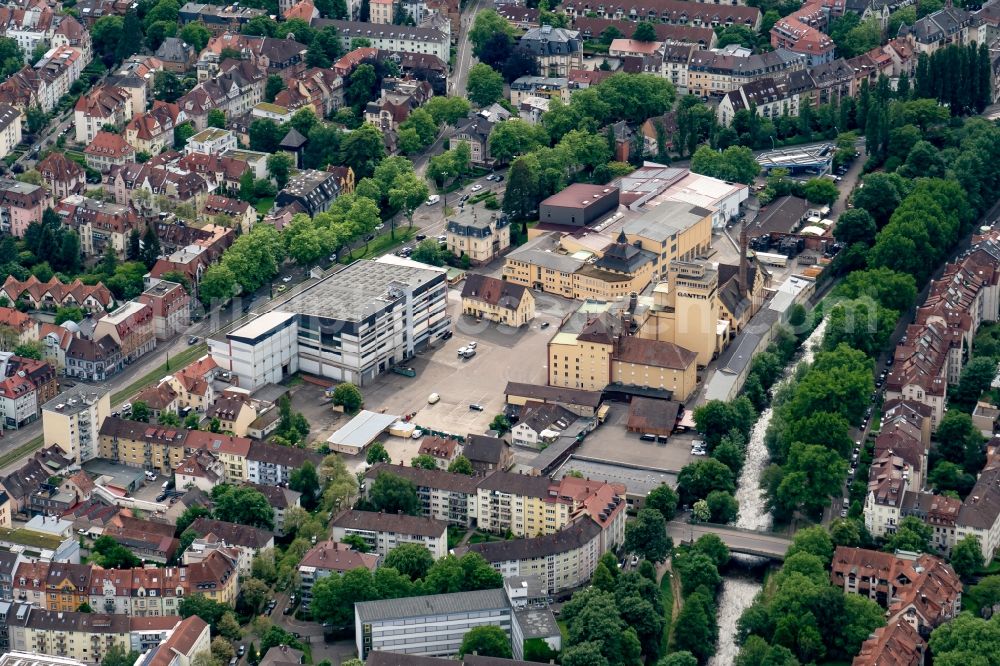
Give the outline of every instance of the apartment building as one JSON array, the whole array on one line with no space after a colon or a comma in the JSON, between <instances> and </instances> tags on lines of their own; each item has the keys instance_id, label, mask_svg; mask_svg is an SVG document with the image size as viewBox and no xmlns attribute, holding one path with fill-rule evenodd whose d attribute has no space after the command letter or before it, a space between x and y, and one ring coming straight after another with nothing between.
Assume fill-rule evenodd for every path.
<instances>
[{"instance_id":1,"label":"apartment building","mask_svg":"<svg viewBox=\"0 0 1000 666\"><path fill-rule=\"evenodd\" d=\"M144 652L160 644L181 619L177 616L155 617L146 618L90 613L48 611L19 604L12 616L9 612L7 619L10 646L12 650L69 658L93 665L99 664L112 648L118 648L128 653L132 651Z\"/></svg>"},{"instance_id":2,"label":"apartment building","mask_svg":"<svg viewBox=\"0 0 1000 666\"><path fill-rule=\"evenodd\" d=\"M602 528L596 520L586 516L578 519L562 530L537 537L478 543L456 550L456 555L460 556L466 552L474 552L479 554L506 578L513 576L536 576L543 582L545 594L553 594L587 584L602 555L607 551L602 544L617 545L602 539Z\"/></svg>"},{"instance_id":3,"label":"apartment building","mask_svg":"<svg viewBox=\"0 0 1000 666\"><path fill-rule=\"evenodd\" d=\"M335 27L344 52L351 51L351 43L356 37L368 40L372 48L389 51L398 51L433 55L445 62L450 60L450 35L436 28L415 26L375 25L365 22L322 18L314 20L313 27L319 29L329 26Z\"/></svg>"},{"instance_id":4,"label":"apartment building","mask_svg":"<svg viewBox=\"0 0 1000 666\"><path fill-rule=\"evenodd\" d=\"M764 78L742 86L725 94L719 104L717 114L720 124L730 126L738 111L753 110L761 117L771 119L783 116L797 117L800 109L800 94L790 86L787 78L776 79ZM808 97L804 102L809 103Z\"/></svg>"},{"instance_id":5,"label":"apartment building","mask_svg":"<svg viewBox=\"0 0 1000 666\"><path fill-rule=\"evenodd\" d=\"M199 517L188 527L193 531L197 538L214 540L224 549L229 549L237 551L237 568L241 576L251 576L251 564L254 557L264 550L274 548L274 533L268 530L222 521ZM200 556L197 561L204 561L207 556ZM185 564L193 564L185 558Z\"/></svg>"},{"instance_id":6,"label":"apartment building","mask_svg":"<svg viewBox=\"0 0 1000 666\"><path fill-rule=\"evenodd\" d=\"M100 201L77 194L72 194L60 201L56 209L64 225L77 231L80 238L81 253L89 257L101 257L110 246L121 261L125 259L130 235L133 229L141 230L140 221L135 211L125 205Z\"/></svg>"},{"instance_id":7,"label":"apartment building","mask_svg":"<svg viewBox=\"0 0 1000 666\"><path fill-rule=\"evenodd\" d=\"M21 141L21 112L11 105L0 103L0 159L7 156Z\"/></svg>"},{"instance_id":8,"label":"apartment building","mask_svg":"<svg viewBox=\"0 0 1000 666\"><path fill-rule=\"evenodd\" d=\"M253 483L268 485L287 485L294 470L299 469L307 462L318 468L322 461L323 456L315 451L283 446L269 442L261 442L255 441L251 443L247 458L247 480Z\"/></svg>"},{"instance_id":9,"label":"apartment building","mask_svg":"<svg viewBox=\"0 0 1000 666\"><path fill-rule=\"evenodd\" d=\"M67 390L42 406L42 418L43 434L45 445L59 447L69 459L78 464L98 456L99 433L105 420L111 414L110 391L107 387L78 386Z\"/></svg>"},{"instance_id":10,"label":"apartment building","mask_svg":"<svg viewBox=\"0 0 1000 666\"><path fill-rule=\"evenodd\" d=\"M108 173L113 166L121 166L133 161L135 156L135 149L126 140L124 136L104 131L98 131L84 150L87 166L104 174Z\"/></svg>"},{"instance_id":11,"label":"apartment building","mask_svg":"<svg viewBox=\"0 0 1000 666\"><path fill-rule=\"evenodd\" d=\"M493 105L457 122L455 130L450 139L450 145L457 146L458 142L468 143L470 150L470 160L472 164L481 165L492 165L494 161L490 153L489 144L489 137L494 127L499 123L510 118L512 114L498 104Z\"/></svg>"},{"instance_id":12,"label":"apartment building","mask_svg":"<svg viewBox=\"0 0 1000 666\"><path fill-rule=\"evenodd\" d=\"M174 628L167 639L161 644L152 648L140 656L141 663L147 666L189 666L194 660L195 655L202 654L210 651L210 643L211 639L209 625L204 620L197 616L191 616L180 621Z\"/></svg>"},{"instance_id":13,"label":"apartment building","mask_svg":"<svg viewBox=\"0 0 1000 666\"><path fill-rule=\"evenodd\" d=\"M397 546L406 543L414 543L426 547L435 559L448 555L447 523L434 518L390 513L348 510L335 518L331 523L333 540L343 542L345 537L354 535L362 538L372 551L384 557Z\"/></svg>"},{"instance_id":14,"label":"apartment building","mask_svg":"<svg viewBox=\"0 0 1000 666\"><path fill-rule=\"evenodd\" d=\"M190 120L198 131L207 129L207 118L209 111L216 109L223 111L227 118L235 118L247 114L258 104L264 100L264 85L268 72L247 60L241 60L236 63L228 65L225 70L215 72L214 76L201 81L190 91L177 100L177 106L187 120Z\"/></svg>"},{"instance_id":15,"label":"apartment building","mask_svg":"<svg viewBox=\"0 0 1000 666\"><path fill-rule=\"evenodd\" d=\"M738 24L747 26L755 31L759 28L762 13L758 8L744 6L734 3L724 5L712 3L693 3L682 0L647 0L641 4L631 0L616 0L612 2L595 2L591 0L572 0L562 7L565 13L575 19L595 15L600 18L617 20L661 22L671 25L703 26L709 28Z\"/></svg>"},{"instance_id":16,"label":"apartment building","mask_svg":"<svg viewBox=\"0 0 1000 666\"><path fill-rule=\"evenodd\" d=\"M311 602L313 585L321 579L334 574L338 575L362 567L372 571L376 569L381 559L380 555L369 553L362 553L352 550L349 546L332 539L317 543L305 553L299 563L298 567L302 608L308 610Z\"/></svg>"},{"instance_id":17,"label":"apartment building","mask_svg":"<svg viewBox=\"0 0 1000 666\"><path fill-rule=\"evenodd\" d=\"M520 38L517 46L526 53L534 57L539 65L539 69L543 76L566 78L571 70L583 68L582 42L579 31L553 27L548 24L527 30Z\"/></svg>"},{"instance_id":18,"label":"apartment building","mask_svg":"<svg viewBox=\"0 0 1000 666\"><path fill-rule=\"evenodd\" d=\"M522 102L529 98L541 98L549 100L557 98L565 103L569 102L571 92L568 77L521 76L510 83L510 90L511 104L515 107L520 107Z\"/></svg>"},{"instance_id":19,"label":"apartment building","mask_svg":"<svg viewBox=\"0 0 1000 666\"><path fill-rule=\"evenodd\" d=\"M441 470L428 470L406 466L384 463L373 466L366 471L362 492L366 494L374 481L380 473L386 473L406 479L415 485L417 494L421 501L422 515L444 522L465 527L470 527L476 525L478 479L464 475L451 473Z\"/></svg>"},{"instance_id":20,"label":"apartment building","mask_svg":"<svg viewBox=\"0 0 1000 666\"><path fill-rule=\"evenodd\" d=\"M504 215L498 216L492 215L482 220L475 218L468 222L449 221L446 228L446 241L448 250L457 257L468 256L473 265L485 264L501 256L510 246L510 228L509 219Z\"/></svg>"},{"instance_id":21,"label":"apartment building","mask_svg":"<svg viewBox=\"0 0 1000 666\"><path fill-rule=\"evenodd\" d=\"M805 69L808 63L808 57L782 48L770 52L759 54L752 54L747 50L732 49L712 51L698 50L693 51L688 65L688 93L699 96L713 96L720 97L740 86L762 78L772 78Z\"/></svg>"},{"instance_id":22,"label":"apartment building","mask_svg":"<svg viewBox=\"0 0 1000 666\"><path fill-rule=\"evenodd\" d=\"M170 474L183 460L185 456L184 444L188 431L182 428L155 426L148 424L109 416L99 425L99 457L115 461L122 464L157 471L164 474Z\"/></svg>"},{"instance_id":23,"label":"apartment building","mask_svg":"<svg viewBox=\"0 0 1000 666\"><path fill-rule=\"evenodd\" d=\"M152 311L154 334L158 340L165 340L178 335L190 326L190 296L181 284L174 282L152 279L156 282L150 285L135 299L140 303L147 305Z\"/></svg>"},{"instance_id":24,"label":"apartment building","mask_svg":"<svg viewBox=\"0 0 1000 666\"><path fill-rule=\"evenodd\" d=\"M128 92L110 85L102 85L81 96L75 105L74 114L75 138L78 143L89 144L106 125L120 130L133 118L132 98Z\"/></svg>"},{"instance_id":25,"label":"apartment building","mask_svg":"<svg viewBox=\"0 0 1000 666\"><path fill-rule=\"evenodd\" d=\"M359 659L366 659L370 652L380 650L402 651L409 655L444 657L456 655L459 651L463 637L470 629L480 626L497 626L509 636L511 631L511 609L503 589L485 590L355 603L355 620L356 642ZM406 633L400 633L398 627L406 625Z\"/></svg>"},{"instance_id":26,"label":"apartment building","mask_svg":"<svg viewBox=\"0 0 1000 666\"><path fill-rule=\"evenodd\" d=\"M521 537L550 534L560 531L581 514L591 515L595 520L609 521L610 540L618 543L624 539L625 488L621 485L568 477L555 481L539 476L531 476L502 472L496 472L477 483L477 518L480 529L502 534L508 532Z\"/></svg>"},{"instance_id":27,"label":"apartment building","mask_svg":"<svg viewBox=\"0 0 1000 666\"><path fill-rule=\"evenodd\" d=\"M111 337L121 350L123 361L128 365L156 347L156 340L152 308L144 303L131 301L126 303L97 321L92 338L99 339L106 335Z\"/></svg>"},{"instance_id":28,"label":"apartment building","mask_svg":"<svg viewBox=\"0 0 1000 666\"><path fill-rule=\"evenodd\" d=\"M0 179L0 231L5 231L16 237L23 237L26 230L31 223L35 222L40 223L45 209L52 206L52 199L42 186L6 179Z\"/></svg>"},{"instance_id":29,"label":"apartment building","mask_svg":"<svg viewBox=\"0 0 1000 666\"><path fill-rule=\"evenodd\" d=\"M847 593L866 596L886 608L887 625L876 632L862 647L862 664L883 663L878 661L864 661L864 655L875 652L874 648L886 640L886 633L898 633L902 624L910 628L922 643L934 628L954 619L962 609L962 583L950 565L934 555L899 552L895 554L841 546L836 549L831 567L831 584Z\"/></svg>"}]
</instances>

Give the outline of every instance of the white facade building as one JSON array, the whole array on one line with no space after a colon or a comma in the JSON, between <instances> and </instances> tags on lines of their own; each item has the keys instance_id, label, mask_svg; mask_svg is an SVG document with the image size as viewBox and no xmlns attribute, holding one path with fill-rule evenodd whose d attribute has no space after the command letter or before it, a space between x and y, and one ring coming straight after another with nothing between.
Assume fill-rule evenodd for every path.
<instances>
[{"instance_id":1,"label":"white facade building","mask_svg":"<svg viewBox=\"0 0 1000 666\"><path fill-rule=\"evenodd\" d=\"M229 371L239 378L239 387L252 391L268 383L277 383L299 370L297 341L298 331L295 314L284 312L269 312L258 317L249 323L225 335L224 339L209 339L209 349L212 357L222 370Z\"/></svg>"},{"instance_id":2,"label":"white facade building","mask_svg":"<svg viewBox=\"0 0 1000 666\"><path fill-rule=\"evenodd\" d=\"M415 543L427 548L435 559L448 555L447 523L432 518L380 512L350 510L341 514L332 523L334 541L342 542L346 536L356 535L362 538L373 551L383 556L396 547L405 543Z\"/></svg>"},{"instance_id":3,"label":"white facade building","mask_svg":"<svg viewBox=\"0 0 1000 666\"><path fill-rule=\"evenodd\" d=\"M511 632L511 609L503 588L477 591L355 603L356 644L359 658L366 659L371 651L378 650L439 657L446 657L458 654L464 635L471 629L481 626L497 626L510 636Z\"/></svg>"},{"instance_id":4,"label":"white facade building","mask_svg":"<svg viewBox=\"0 0 1000 666\"><path fill-rule=\"evenodd\" d=\"M63 450L68 457L78 464L97 457L99 449L99 432L102 422L111 412L110 390L106 387L79 386L62 393L42 406L42 422L45 446L57 446Z\"/></svg>"}]
</instances>

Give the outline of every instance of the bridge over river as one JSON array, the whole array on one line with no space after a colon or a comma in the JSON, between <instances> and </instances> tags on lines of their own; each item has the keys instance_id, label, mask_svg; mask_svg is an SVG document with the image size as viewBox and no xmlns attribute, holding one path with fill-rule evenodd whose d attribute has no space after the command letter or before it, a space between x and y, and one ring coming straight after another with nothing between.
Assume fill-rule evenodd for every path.
<instances>
[{"instance_id":1,"label":"bridge over river","mask_svg":"<svg viewBox=\"0 0 1000 666\"><path fill-rule=\"evenodd\" d=\"M783 561L787 549L791 544L791 538L784 535L767 532L736 528L731 526L706 523L691 523L680 521L672 521L667 524L667 533L675 543L690 543L705 534L714 534L720 537L733 553L739 553Z\"/></svg>"}]
</instances>

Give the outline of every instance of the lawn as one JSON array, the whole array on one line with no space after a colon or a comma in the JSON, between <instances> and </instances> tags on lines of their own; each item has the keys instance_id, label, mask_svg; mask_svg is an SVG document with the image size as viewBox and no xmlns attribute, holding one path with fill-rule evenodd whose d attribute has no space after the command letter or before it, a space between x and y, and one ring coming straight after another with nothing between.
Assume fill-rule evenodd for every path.
<instances>
[{"instance_id":1,"label":"lawn","mask_svg":"<svg viewBox=\"0 0 1000 666\"><path fill-rule=\"evenodd\" d=\"M464 536L465 530L455 525L450 525L448 528L448 549L450 550L456 547Z\"/></svg>"},{"instance_id":2,"label":"lawn","mask_svg":"<svg viewBox=\"0 0 1000 666\"><path fill-rule=\"evenodd\" d=\"M187 365L207 353L207 344L200 343L189 347L175 355L163 364L136 380L124 388L112 394L111 399L112 406L131 397L143 389L155 383L165 375Z\"/></svg>"},{"instance_id":3,"label":"lawn","mask_svg":"<svg viewBox=\"0 0 1000 666\"><path fill-rule=\"evenodd\" d=\"M59 547L62 542L60 538L24 529L16 529L0 528L0 539L8 540L22 545L53 550Z\"/></svg>"},{"instance_id":4,"label":"lawn","mask_svg":"<svg viewBox=\"0 0 1000 666\"><path fill-rule=\"evenodd\" d=\"M27 457L42 447L43 441L43 436L38 436L4 455L0 456L0 468L3 468Z\"/></svg>"},{"instance_id":5,"label":"lawn","mask_svg":"<svg viewBox=\"0 0 1000 666\"><path fill-rule=\"evenodd\" d=\"M477 531L476 533L472 535L468 541L469 544L483 543L503 540L502 538L495 535Z\"/></svg>"},{"instance_id":6,"label":"lawn","mask_svg":"<svg viewBox=\"0 0 1000 666\"><path fill-rule=\"evenodd\" d=\"M994 575L1000 573L1000 558L996 558L985 567L981 569L977 572L977 575Z\"/></svg>"},{"instance_id":7,"label":"lawn","mask_svg":"<svg viewBox=\"0 0 1000 666\"><path fill-rule=\"evenodd\" d=\"M562 636L563 644L566 645L568 638L568 629L565 621L561 620L557 620L558 625Z\"/></svg>"},{"instance_id":8,"label":"lawn","mask_svg":"<svg viewBox=\"0 0 1000 666\"><path fill-rule=\"evenodd\" d=\"M257 202L254 206L259 215L266 216L272 208L274 201L274 197L269 197L267 198L263 198L257 201Z\"/></svg>"},{"instance_id":9,"label":"lawn","mask_svg":"<svg viewBox=\"0 0 1000 666\"><path fill-rule=\"evenodd\" d=\"M392 240L391 235L387 233L376 237L375 239L368 244L368 251L360 255L356 252L347 255L341 254L341 263L348 264L359 259L371 259L382 255L396 247L401 246L410 241L416 234L418 230L416 227L401 226L397 228L395 233L396 239Z\"/></svg>"}]
</instances>

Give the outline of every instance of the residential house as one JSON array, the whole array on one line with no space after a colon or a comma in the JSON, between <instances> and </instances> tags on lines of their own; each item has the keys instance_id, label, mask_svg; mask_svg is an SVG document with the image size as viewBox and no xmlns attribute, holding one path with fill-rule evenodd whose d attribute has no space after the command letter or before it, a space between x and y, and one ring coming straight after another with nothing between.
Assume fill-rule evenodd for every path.
<instances>
[{"instance_id":1,"label":"residential house","mask_svg":"<svg viewBox=\"0 0 1000 666\"><path fill-rule=\"evenodd\" d=\"M418 455L427 456L433 459L439 468L443 469L447 469L450 465L461 452L461 447L456 439L448 437L429 436L424 437L418 450Z\"/></svg>"},{"instance_id":2,"label":"residential house","mask_svg":"<svg viewBox=\"0 0 1000 666\"><path fill-rule=\"evenodd\" d=\"M63 199L56 208L63 225L76 231L79 237L81 253L88 257L102 257L110 246L120 260L125 260L130 236L133 230L141 230L138 216L134 210L124 205L95 200L76 193Z\"/></svg>"},{"instance_id":3,"label":"residential house","mask_svg":"<svg viewBox=\"0 0 1000 666\"><path fill-rule=\"evenodd\" d=\"M814 66L828 62L834 58L835 43L824 31L828 28L829 10L821 0L813 0L803 4L798 10L776 22L770 31L772 47L785 48L793 52L803 54L809 58L809 65Z\"/></svg>"},{"instance_id":4,"label":"residential house","mask_svg":"<svg viewBox=\"0 0 1000 666\"><path fill-rule=\"evenodd\" d=\"M212 535L229 547L238 549L240 553L240 575L250 576L250 566L252 558L264 550L274 548L274 534L270 531L239 524L199 517L188 527L199 537L206 537Z\"/></svg>"},{"instance_id":5,"label":"residential house","mask_svg":"<svg viewBox=\"0 0 1000 666\"><path fill-rule=\"evenodd\" d=\"M59 307L79 307L85 311L96 312L112 308L115 302L110 290L100 282L95 285L85 285L78 280L66 285L55 276L47 282L43 282L33 275L25 281L20 281L9 275L0 288L0 297L6 298L9 303L26 302L33 309L42 309L53 310Z\"/></svg>"},{"instance_id":6,"label":"residential house","mask_svg":"<svg viewBox=\"0 0 1000 666\"><path fill-rule=\"evenodd\" d=\"M167 37L156 51L155 55L163 64L164 70L180 74L184 73L192 69L197 58L197 53L194 47L177 37Z\"/></svg>"},{"instance_id":7,"label":"residential house","mask_svg":"<svg viewBox=\"0 0 1000 666\"><path fill-rule=\"evenodd\" d=\"M86 186L84 169L76 162L67 158L62 152L53 151L40 161L36 166L45 184L51 191L53 198L57 201L74 194L82 193Z\"/></svg>"},{"instance_id":8,"label":"residential house","mask_svg":"<svg viewBox=\"0 0 1000 666\"><path fill-rule=\"evenodd\" d=\"M421 501L421 514L452 524L464 527L474 526L476 522L478 480L474 477L437 470L432 470L382 463L369 468L365 474L365 481L361 491L368 493L372 483L380 473L386 473L401 477L412 482L416 488L418 497Z\"/></svg>"},{"instance_id":9,"label":"residential house","mask_svg":"<svg viewBox=\"0 0 1000 666\"><path fill-rule=\"evenodd\" d=\"M252 487L266 497L273 510L275 536L281 536L285 535L285 520L287 512L291 509L301 507L301 493L283 486L265 485L246 482L248 486Z\"/></svg>"},{"instance_id":10,"label":"residential house","mask_svg":"<svg viewBox=\"0 0 1000 666\"><path fill-rule=\"evenodd\" d=\"M125 91L112 86L102 85L81 96L77 101L74 112L75 136L78 143L89 144L103 128L110 126L120 131L133 117L132 97Z\"/></svg>"},{"instance_id":11,"label":"residential house","mask_svg":"<svg viewBox=\"0 0 1000 666\"><path fill-rule=\"evenodd\" d=\"M20 344L34 341L38 339L39 324L29 316L12 307L0 307L0 331L4 331L3 338L0 343L4 349L11 349Z\"/></svg>"},{"instance_id":12,"label":"residential house","mask_svg":"<svg viewBox=\"0 0 1000 666\"><path fill-rule=\"evenodd\" d=\"M787 79L776 79L764 78L745 84L723 96L718 106L717 113L720 125L730 126L737 112L753 110L759 116L772 120L785 115L797 117L799 113L800 96L789 89Z\"/></svg>"},{"instance_id":13,"label":"residential house","mask_svg":"<svg viewBox=\"0 0 1000 666\"><path fill-rule=\"evenodd\" d=\"M327 210L340 193L337 184L337 179L329 172L306 169L299 171L289 179L284 188L280 191L275 199L275 206L280 208L294 203L298 204L311 216Z\"/></svg>"},{"instance_id":14,"label":"residential house","mask_svg":"<svg viewBox=\"0 0 1000 666\"><path fill-rule=\"evenodd\" d=\"M144 152L150 155L158 155L166 148L173 146L174 136L174 129L181 119L180 109L177 104L155 100L152 109L147 112L142 112L135 115L125 128L126 141L138 152Z\"/></svg>"},{"instance_id":15,"label":"residential house","mask_svg":"<svg viewBox=\"0 0 1000 666\"><path fill-rule=\"evenodd\" d=\"M469 274L462 289L462 310L464 314L514 327L518 327L528 324L533 320L535 312L535 298L526 287L487 276L474 274Z\"/></svg>"},{"instance_id":16,"label":"residential house","mask_svg":"<svg viewBox=\"0 0 1000 666\"><path fill-rule=\"evenodd\" d=\"M267 442L255 442L251 442L247 456L248 466L246 480L259 484L269 485L287 484L294 470L300 468L307 462L318 468L322 460L322 455L303 449L283 446Z\"/></svg>"},{"instance_id":17,"label":"residential house","mask_svg":"<svg viewBox=\"0 0 1000 666\"><path fill-rule=\"evenodd\" d=\"M511 448L502 438L485 435L470 434L467 438L462 453L470 462L477 475L484 476L495 470L506 471L513 465L513 453Z\"/></svg>"},{"instance_id":18,"label":"residential house","mask_svg":"<svg viewBox=\"0 0 1000 666\"><path fill-rule=\"evenodd\" d=\"M973 42L984 43L981 33L987 33L986 24L977 20L974 14L955 6L949 5L917 20L913 26L901 26L897 37L906 39L913 47L918 54L932 55L935 51L951 44L965 45Z\"/></svg>"},{"instance_id":19,"label":"residential house","mask_svg":"<svg viewBox=\"0 0 1000 666\"><path fill-rule=\"evenodd\" d=\"M237 62L229 61L223 63L224 69L215 73L214 77L200 82L190 91L177 100L177 105L188 121L189 119L198 131L206 130L208 112L215 109L223 111L227 118L235 118L249 113L255 105L263 101L264 85L267 75L265 71L245 59Z\"/></svg>"},{"instance_id":20,"label":"residential house","mask_svg":"<svg viewBox=\"0 0 1000 666\"><path fill-rule=\"evenodd\" d=\"M213 127L209 127L190 137L185 146L186 154L199 153L208 155L219 154L237 147L236 136L230 131Z\"/></svg>"},{"instance_id":21,"label":"residential house","mask_svg":"<svg viewBox=\"0 0 1000 666\"><path fill-rule=\"evenodd\" d=\"M459 142L465 142L469 143L472 164L484 166L488 166L494 163L489 151L489 137L494 127L499 123L512 117L510 112L498 105L493 105L487 109L481 110L468 118L459 120L450 139L450 145L455 145Z\"/></svg>"},{"instance_id":22,"label":"residential house","mask_svg":"<svg viewBox=\"0 0 1000 666\"><path fill-rule=\"evenodd\" d=\"M109 172L113 166L120 166L133 161L136 150L121 135L103 131L98 131L84 150L85 157L88 166L105 174Z\"/></svg>"},{"instance_id":23,"label":"residential house","mask_svg":"<svg viewBox=\"0 0 1000 666\"><path fill-rule=\"evenodd\" d=\"M50 363L58 370L64 370L66 363L66 352L74 336L73 332L69 330L76 322L71 322L71 327L43 322L39 325L38 339L43 347L43 359Z\"/></svg>"},{"instance_id":24,"label":"residential house","mask_svg":"<svg viewBox=\"0 0 1000 666\"><path fill-rule=\"evenodd\" d=\"M225 6L201 3L187 2L180 8L179 22L183 24L198 22L204 24L214 34L224 33L230 30L239 31L242 26L248 23L254 18L267 15L264 10L236 5Z\"/></svg>"},{"instance_id":25,"label":"residential house","mask_svg":"<svg viewBox=\"0 0 1000 666\"><path fill-rule=\"evenodd\" d=\"M730 49L717 51L692 51L688 67L688 93L704 97L711 96L720 97L741 85L762 78L774 78L791 72L805 69L808 61L807 57L782 48L766 53L752 54L747 50Z\"/></svg>"},{"instance_id":26,"label":"residential house","mask_svg":"<svg viewBox=\"0 0 1000 666\"><path fill-rule=\"evenodd\" d=\"M569 102L570 94L569 79L565 77L521 76L510 83L510 99L513 106L517 108L526 97L540 97L548 99L559 99L565 103Z\"/></svg>"},{"instance_id":27,"label":"residential house","mask_svg":"<svg viewBox=\"0 0 1000 666\"><path fill-rule=\"evenodd\" d=\"M485 264L503 255L510 247L510 222L506 215L484 217L481 219L474 215L473 220L461 222L456 220L449 221L446 228L446 242L448 250L456 257L467 256L474 265Z\"/></svg>"},{"instance_id":28,"label":"residential house","mask_svg":"<svg viewBox=\"0 0 1000 666\"><path fill-rule=\"evenodd\" d=\"M97 320L92 339L99 340L105 336L110 336L120 348L123 362L129 364L156 347L156 341L152 308L147 304L132 301L125 304Z\"/></svg>"},{"instance_id":29,"label":"residential house","mask_svg":"<svg viewBox=\"0 0 1000 666\"><path fill-rule=\"evenodd\" d=\"M41 223L44 210L52 205L51 195L42 186L6 179L0 179L0 230L8 233L16 237L23 237L28 226L34 222Z\"/></svg>"},{"instance_id":30,"label":"residential house","mask_svg":"<svg viewBox=\"0 0 1000 666\"><path fill-rule=\"evenodd\" d=\"M249 233L257 219L257 211L247 202L213 194L206 197L203 211L205 215L218 216L223 216L231 219L231 226L240 228L243 233Z\"/></svg>"},{"instance_id":31,"label":"residential house","mask_svg":"<svg viewBox=\"0 0 1000 666\"><path fill-rule=\"evenodd\" d=\"M174 536L174 526L170 523L139 519L119 513L103 529L102 536L109 536L136 556L145 561L165 564L173 558L178 550L180 543Z\"/></svg>"},{"instance_id":32,"label":"residential house","mask_svg":"<svg viewBox=\"0 0 1000 666\"><path fill-rule=\"evenodd\" d=\"M401 123L405 121L413 110L423 105L433 94L430 84L425 81L405 78L387 78L383 80L380 98L367 104L365 108L365 120L371 123L384 132L390 131L395 132Z\"/></svg>"},{"instance_id":33,"label":"residential house","mask_svg":"<svg viewBox=\"0 0 1000 666\"><path fill-rule=\"evenodd\" d=\"M206 410L205 417L210 420L218 419L220 425L220 429L225 432L231 432L238 436L247 436L250 425L257 419L257 411L252 404L248 394L228 391L217 398Z\"/></svg>"},{"instance_id":34,"label":"residential house","mask_svg":"<svg viewBox=\"0 0 1000 666\"><path fill-rule=\"evenodd\" d=\"M8 104L0 103L0 159L4 158L14 150L14 148L20 144L22 135L21 111L14 107Z\"/></svg>"},{"instance_id":35,"label":"residential house","mask_svg":"<svg viewBox=\"0 0 1000 666\"><path fill-rule=\"evenodd\" d=\"M317 116L327 117L344 105L344 82L341 75L330 69L313 67L298 73L286 82L286 88L278 93L275 99L275 104L287 108L290 113L300 108L311 107Z\"/></svg>"},{"instance_id":36,"label":"residential house","mask_svg":"<svg viewBox=\"0 0 1000 666\"><path fill-rule=\"evenodd\" d=\"M179 283L162 280L157 281L142 292L136 300L152 308L155 337L160 340L169 339L182 333L190 324L190 297L184 287Z\"/></svg>"},{"instance_id":37,"label":"residential house","mask_svg":"<svg viewBox=\"0 0 1000 666\"><path fill-rule=\"evenodd\" d=\"M351 49L351 42L356 38L367 39L372 47L380 50L405 52L432 55L445 62L449 61L451 44L450 35L437 28L387 25L375 27L371 23L322 18L314 21L311 27L320 30L328 26L335 27L343 49L347 51Z\"/></svg>"},{"instance_id":38,"label":"residential house","mask_svg":"<svg viewBox=\"0 0 1000 666\"><path fill-rule=\"evenodd\" d=\"M553 27L549 25L542 25L541 27L529 29L519 38L518 46L538 61L539 68L543 75L551 77L566 77L571 69L582 69L582 42L579 31Z\"/></svg>"}]
</instances>

